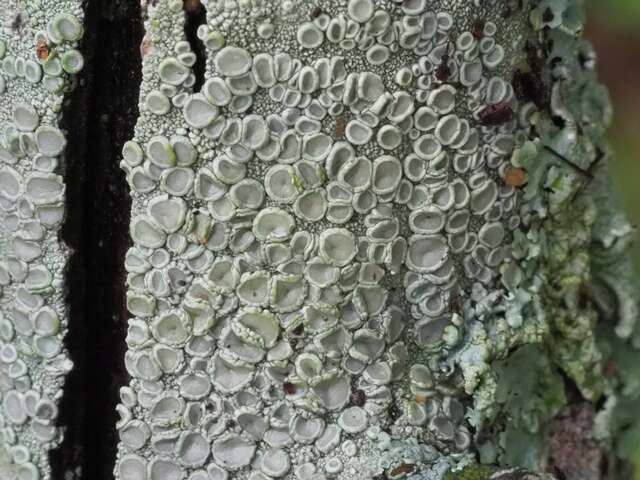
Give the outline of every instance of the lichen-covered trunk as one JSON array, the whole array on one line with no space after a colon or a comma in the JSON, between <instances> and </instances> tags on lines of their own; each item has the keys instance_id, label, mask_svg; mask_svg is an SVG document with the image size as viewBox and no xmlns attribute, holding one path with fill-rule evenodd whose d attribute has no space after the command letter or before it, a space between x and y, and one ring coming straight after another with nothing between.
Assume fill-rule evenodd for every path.
<instances>
[{"instance_id":1,"label":"lichen-covered trunk","mask_svg":"<svg viewBox=\"0 0 640 480\"><path fill-rule=\"evenodd\" d=\"M594 53L581 37L584 22L582 0L152 0L139 5L123 0L9 0L0 7L0 477L23 480L103 479L134 480L434 480L534 479L630 480L640 389L636 291L626 252L632 230L613 205L606 174L610 153L603 137L611 115L606 90L596 81Z\"/></svg>"}]
</instances>

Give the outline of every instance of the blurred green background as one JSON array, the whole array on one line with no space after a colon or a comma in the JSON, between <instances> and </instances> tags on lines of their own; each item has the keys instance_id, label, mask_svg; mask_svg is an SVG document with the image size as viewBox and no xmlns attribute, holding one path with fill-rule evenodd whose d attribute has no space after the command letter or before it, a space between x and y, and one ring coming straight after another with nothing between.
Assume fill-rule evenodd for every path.
<instances>
[{"instance_id":1,"label":"blurred green background","mask_svg":"<svg viewBox=\"0 0 640 480\"><path fill-rule=\"evenodd\" d=\"M586 37L595 45L599 60L599 75L602 81L609 89L614 107L614 122L608 134L615 151L615 157L611 165L614 185L619 202L634 225L640 225L640 0L587 0L588 18ZM640 241L634 243L634 256L637 269L640 273Z\"/></svg>"}]
</instances>

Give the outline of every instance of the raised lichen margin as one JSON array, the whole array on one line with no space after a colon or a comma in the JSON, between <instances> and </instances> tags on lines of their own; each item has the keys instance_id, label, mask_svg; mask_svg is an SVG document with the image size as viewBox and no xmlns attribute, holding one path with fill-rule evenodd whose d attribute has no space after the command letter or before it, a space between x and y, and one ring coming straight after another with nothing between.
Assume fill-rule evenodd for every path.
<instances>
[{"instance_id":1,"label":"raised lichen margin","mask_svg":"<svg viewBox=\"0 0 640 480\"><path fill-rule=\"evenodd\" d=\"M131 233L134 244L127 256L130 320L126 364L133 381L122 390L119 455L114 475L122 480L239 479L360 480L461 478L546 478L514 471L470 466L477 461L545 471L547 424L567 401L560 372L575 383L586 400L608 399L596 419L596 434L609 447L617 438L618 397L626 410L639 402L626 371L607 379L601 372L617 342L628 345L628 355L639 358L629 340L636 337L637 305L630 272L615 277L609 265L622 263L631 229L610 206L605 180L608 155L602 137L611 114L606 94L595 78L593 51L580 39L583 22L581 1L393 0L205 2L209 22L197 32L207 48L208 60L202 92L193 92L193 54L184 38L182 1L160 0L149 6L140 117L135 137L123 150L123 163L133 194Z\"/></svg>"},{"instance_id":2,"label":"raised lichen margin","mask_svg":"<svg viewBox=\"0 0 640 480\"><path fill-rule=\"evenodd\" d=\"M63 430L56 425L57 407L66 375L73 366L62 343L67 327L67 310L64 300L63 276L69 252L58 239L58 231L64 216L65 186L59 172L64 159L65 137L58 124L65 97L74 86L73 75L82 68L83 60L77 49L83 30L83 13L80 0L6 0L0 6L0 341L0 478L33 480L50 478L48 452L61 442Z\"/></svg>"}]
</instances>

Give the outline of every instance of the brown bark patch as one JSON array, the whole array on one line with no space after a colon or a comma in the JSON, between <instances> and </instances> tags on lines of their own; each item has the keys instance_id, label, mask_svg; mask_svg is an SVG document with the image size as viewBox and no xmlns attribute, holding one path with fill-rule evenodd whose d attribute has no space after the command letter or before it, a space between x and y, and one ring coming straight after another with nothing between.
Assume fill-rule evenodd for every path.
<instances>
[{"instance_id":1,"label":"brown bark patch","mask_svg":"<svg viewBox=\"0 0 640 480\"><path fill-rule=\"evenodd\" d=\"M552 422L549 446L549 456L550 469L558 478L566 480L602 480L603 450L594 437L593 432L593 427L595 412L594 406L586 402L582 402L570 405L562 409Z\"/></svg>"}]
</instances>

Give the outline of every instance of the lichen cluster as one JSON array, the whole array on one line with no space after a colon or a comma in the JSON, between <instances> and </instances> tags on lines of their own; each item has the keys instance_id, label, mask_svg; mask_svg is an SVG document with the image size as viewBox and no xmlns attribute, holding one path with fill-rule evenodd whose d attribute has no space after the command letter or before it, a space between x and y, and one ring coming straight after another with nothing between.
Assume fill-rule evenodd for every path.
<instances>
[{"instance_id":1,"label":"lichen cluster","mask_svg":"<svg viewBox=\"0 0 640 480\"><path fill-rule=\"evenodd\" d=\"M205 78L196 78L198 57L185 35L185 11L198 2L155 0L147 4L139 119L133 138L124 145L121 164L133 196L130 232L133 244L126 256L129 320L125 363L132 381L121 389L118 456L114 473L118 480L367 480L467 478L527 478L528 473L471 465L475 462L545 470L547 424L566 402L563 373L587 400L605 399L593 430L602 443L612 442L640 395L627 365L637 358L637 307L628 269L618 271L632 230L613 209L604 179L608 152L601 138L611 115L607 95L595 79L593 51L582 40L582 5L580 0L290 0L202 1L208 15L197 36L204 46ZM54 423L63 375L71 367L61 343L66 320L59 279L67 253L55 238L63 213L64 184L55 171L66 141L56 122L63 95L83 61L75 46L81 34L81 11L69 0L27 5L16 2L0 9L6 25L0 46L0 118L4 125L0 147L0 242L2 409L4 451L23 480L48 476L45 452L60 440ZM614 358L621 363L619 375L605 377L603 367Z\"/></svg>"},{"instance_id":2,"label":"lichen cluster","mask_svg":"<svg viewBox=\"0 0 640 480\"><path fill-rule=\"evenodd\" d=\"M129 323L127 367L133 381L122 389L119 454L115 471L119 479L326 479L439 478L446 470L467 464L478 447L484 460L543 468L543 452L531 447L529 461L518 453L529 436L534 439L565 398L546 355L532 348L534 380L518 383L519 369L491 363L524 344L550 345L557 328L557 362L588 393L600 359L593 340L594 309L580 307L579 314L559 301L568 293L563 278L589 280L588 251L594 209L569 210L596 162L608 105L593 77L592 54L580 43L580 11L574 3L532 2L501 8L498 2L393 0L205 2L208 21L197 32L206 49L206 75L198 92L193 67L197 59L183 33L183 2L159 0L148 11L140 117L134 139L124 146L122 165L134 196L131 235L135 245L127 253ZM500 428L499 413L516 422L489 442L471 435L489 425ZM534 404L510 402L519 388L545 396ZM565 238L554 224L585 233ZM558 58L551 73L547 56ZM581 326L572 336L571 319Z\"/></svg>"},{"instance_id":3,"label":"lichen cluster","mask_svg":"<svg viewBox=\"0 0 640 480\"><path fill-rule=\"evenodd\" d=\"M56 420L65 374L73 367L62 344L67 324L67 309L64 303L63 274L69 252L58 239L58 231L64 216L65 186L60 172L66 140L58 122L65 95L73 85L73 75L82 68L83 59L76 47L83 31L81 1L9 1L0 4L0 401L0 450L5 461L0 460L0 477L30 480L49 477L48 452L59 443L61 436Z\"/></svg>"}]
</instances>

